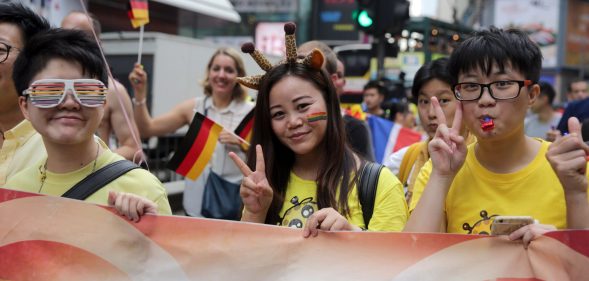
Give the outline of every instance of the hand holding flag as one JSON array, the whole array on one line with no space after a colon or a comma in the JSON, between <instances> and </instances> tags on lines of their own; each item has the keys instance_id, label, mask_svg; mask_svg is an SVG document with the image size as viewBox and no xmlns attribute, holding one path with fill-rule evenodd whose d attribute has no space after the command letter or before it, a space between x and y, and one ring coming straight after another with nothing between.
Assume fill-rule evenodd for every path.
<instances>
[{"instance_id":1,"label":"hand holding flag","mask_svg":"<svg viewBox=\"0 0 589 281\"><path fill-rule=\"evenodd\" d=\"M210 160L215 149L219 135L223 128L218 124L197 112L186 135L183 139L180 146L168 164L168 168L172 169L177 173L195 181L200 175Z\"/></svg>"},{"instance_id":2,"label":"hand holding flag","mask_svg":"<svg viewBox=\"0 0 589 281\"><path fill-rule=\"evenodd\" d=\"M233 137L235 137L241 141L243 145L249 146L249 143L238 135L228 131L224 130L222 126L198 112L194 116L187 133L181 142L181 144L168 164L168 168L175 171L175 172L188 178L194 180L198 178L210 160L215 149L218 141L220 141L221 135L225 135L229 134ZM253 123L253 109L244 119L241 123L247 123L248 116L252 117L250 121ZM251 132L251 125L249 128Z\"/></svg>"}]
</instances>

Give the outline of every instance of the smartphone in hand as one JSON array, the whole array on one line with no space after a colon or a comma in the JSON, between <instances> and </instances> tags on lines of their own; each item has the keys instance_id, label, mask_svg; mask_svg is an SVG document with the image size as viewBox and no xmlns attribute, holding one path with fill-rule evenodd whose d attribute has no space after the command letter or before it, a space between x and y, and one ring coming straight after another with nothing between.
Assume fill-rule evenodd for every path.
<instances>
[{"instance_id":1,"label":"smartphone in hand","mask_svg":"<svg viewBox=\"0 0 589 281\"><path fill-rule=\"evenodd\" d=\"M535 221L532 217L528 216L496 216L491 226L491 235L509 235L514 231L524 226L535 223Z\"/></svg>"}]
</instances>

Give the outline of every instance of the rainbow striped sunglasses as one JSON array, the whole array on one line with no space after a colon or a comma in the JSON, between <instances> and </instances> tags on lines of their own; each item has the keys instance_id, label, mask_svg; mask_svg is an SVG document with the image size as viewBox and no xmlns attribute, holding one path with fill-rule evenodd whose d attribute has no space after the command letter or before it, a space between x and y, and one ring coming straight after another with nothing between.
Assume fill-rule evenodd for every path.
<instances>
[{"instance_id":1,"label":"rainbow striped sunglasses","mask_svg":"<svg viewBox=\"0 0 589 281\"><path fill-rule=\"evenodd\" d=\"M101 81L94 79L41 79L33 82L29 88L23 91L23 95L28 97L33 105L40 108L52 108L57 106L65 100L66 93L71 89L73 96L78 103L86 107L99 107L105 104L106 102L107 87Z\"/></svg>"}]
</instances>

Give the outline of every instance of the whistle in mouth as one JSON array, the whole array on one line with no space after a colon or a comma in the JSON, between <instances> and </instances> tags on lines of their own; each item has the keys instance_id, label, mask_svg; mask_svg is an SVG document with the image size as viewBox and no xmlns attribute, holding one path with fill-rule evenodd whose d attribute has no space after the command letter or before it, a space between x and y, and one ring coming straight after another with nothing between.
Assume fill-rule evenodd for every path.
<instances>
[{"instance_id":1,"label":"whistle in mouth","mask_svg":"<svg viewBox=\"0 0 589 281\"><path fill-rule=\"evenodd\" d=\"M494 128L494 124L493 119L492 119L489 117L485 117L483 121L482 123L481 121L481 127L483 131L489 131L493 129Z\"/></svg>"}]
</instances>

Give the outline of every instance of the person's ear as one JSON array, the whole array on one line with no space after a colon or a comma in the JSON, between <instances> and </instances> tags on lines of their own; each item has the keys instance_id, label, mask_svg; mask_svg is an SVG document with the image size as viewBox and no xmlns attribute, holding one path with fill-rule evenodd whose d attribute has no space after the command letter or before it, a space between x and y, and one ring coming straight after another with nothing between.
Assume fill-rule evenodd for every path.
<instances>
[{"instance_id":1,"label":"person's ear","mask_svg":"<svg viewBox=\"0 0 589 281\"><path fill-rule=\"evenodd\" d=\"M528 100L528 105L530 106L538 99L541 90L539 85L537 84L533 84L529 89L528 94L529 102Z\"/></svg>"},{"instance_id":2,"label":"person's ear","mask_svg":"<svg viewBox=\"0 0 589 281\"><path fill-rule=\"evenodd\" d=\"M29 120L28 111L28 103L26 97L22 96L19 96L19 106L22 113L27 120Z\"/></svg>"},{"instance_id":3,"label":"person's ear","mask_svg":"<svg viewBox=\"0 0 589 281\"><path fill-rule=\"evenodd\" d=\"M335 82L339 79L337 73L333 73L335 74L330 74L330 78L333 84L335 85Z\"/></svg>"}]
</instances>

